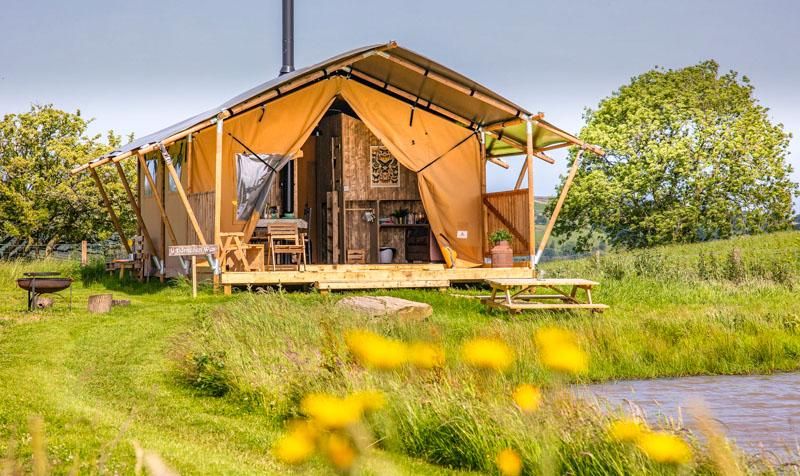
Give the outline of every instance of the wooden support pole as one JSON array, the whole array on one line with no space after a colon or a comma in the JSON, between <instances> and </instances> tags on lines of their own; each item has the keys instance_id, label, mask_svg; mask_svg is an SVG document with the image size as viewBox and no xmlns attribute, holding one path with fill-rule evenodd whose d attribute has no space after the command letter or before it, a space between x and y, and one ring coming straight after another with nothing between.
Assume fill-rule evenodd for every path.
<instances>
[{"instance_id":1,"label":"wooden support pole","mask_svg":"<svg viewBox=\"0 0 800 476\"><path fill-rule=\"evenodd\" d=\"M113 224L124 246L128 253L131 253L131 249L117 216L113 209L111 202L101 181L97 173L94 169L90 169L92 175L99 189L102 198L110 216Z\"/></svg>"},{"instance_id":2,"label":"wooden support pole","mask_svg":"<svg viewBox=\"0 0 800 476\"><path fill-rule=\"evenodd\" d=\"M214 242L218 247L218 252L215 258L217 264L217 268L213 274L213 283L215 291L219 288L219 276L224 265L221 261L223 257L221 253L222 249L221 230L222 194L222 181L223 159L222 155L223 147L224 118L219 117L216 126L215 150L214 201Z\"/></svg>"},{"instance_id":3,"label":"wooden support pole","mask_svg":"<svg viewBox=\"0 0 800 476\"><path fill-rule=\"evenodd\" d=\"M161 154L166 168L175 185L176 190L188 216L194 230L201 244L206 245L207 243L198 222L194 212L189 202L180 180L180 178L175 169L170 156L165 146L161 143Z\"/></svg>"},{"instance_id":4,"label":"wooden support pole","mask_svg":"<svg viewBox=\"0 0 800 476\"><path fill-rule=\"evenodd\" d=\"M501 159L494 157L486 157L485 150L485 145L483 148L485 160L489 162L499 166L505 169L509 169L510 165L506 162Z\"/></svg>"},{"instance_id":5,"label":"wooden support pole","mask_svg":"<svg viewBox=\"0 0 800 476\"><path fill-rule=\"evenodd\" d=\"M519 174L514 187L514 190L518 190L521 188L522 184L527 172L527 161L523 162L523 163Z\"/></svg>"},{"instance_id":6,"label":"wooden support pole","mask_svg":"<svg viewBox=\"0 0 800 476\"><path fill-rule=\"evenodd\" d=\"M195 298L197 297L197 260L195 255L191 255L191 269L192 291L192 297Z\"/></svg>"},{"instance_id":7,"label":"wooden support pole","mask_svg":"<svg viewBox=\"0 0 800 476\"><path fill-rule=\"evenodd\" d=\"M579 150L571 167L568 175L565 181L554 209L544 232L537 251L535 260L537 264L540 259L549 239L557 218L564 203L570 187L578 170L580 161L584 150Z\"/></svg>"},{"instance_id":8,"label":"wooden support pole","mask_svg":"<svg viewBox=\"0 0 800 476\"><path fill-rule=\"evenodd\" d=\"M602 156L606 154L603 149L597 146L585 142L573 136L542 120L535 120L537 127L541 127L584 149L587 149L596 154Z\"/></svg>"},{"instance_id":9,"label":"wooden support pole","mask_svg":"<svg viewBox=\"0 0 800 476\"><path fill-rule=\"evenodd\" d=\"M481 195L482 199L481 212L482 238L481 242L482 260L484 260L487 254L488 232L488 213L483 199L485 198L487 191L487 169L485 138L485 134L482 130L479 135L481 158L480 164L481 170Z\"/></svg>"},{"instance_id":10,"label":"wooden support pole","mask_svg":"<svg viewBox=\"0 0 800 476\"><path fill-rule=\"evenodd\" d=\"M527 190L529 218L528 230L529 238L528 242L529 258L529 268L533 270L535 276L535 204L533 159L534 155L533 150L533 123L529 118L526 123L527 150L526 159L528 186Z\"/></svg>"},{"instance_id":11,"label":"wooden support pole","mask_svg":"<svg viewBox=\"0 0 800 476\"><path fill-rule=\"evenodd\" d=\"M156 181L152 176L142 155L137 155L140 162L143 173L151 188L152 193L161 214L162 222L166 225L166 229L170 237L171 242L175 245L178 244L176 236L167 215L162 199L158 193Z\"/></svg>"},{"instance_id":12,"label":"wooden support pole","mask_svg":"<svg viewBox=\"0 0 800 476\"><path fill-rule=\"evenodd\" d=\"M120 163L116 162L114 164L118 174L122 182L130 204L136 215L137 221L148 246L158 255L156 248L151 238L151 236L142 217L141 210L132 191L128 180Z\"/></svg>"},{"instance_id":13,"label":"wooden support pole","mask_svg":"<svg viewBox=\"0 0 800 476\"><path fill-rule=\"evenodd\" d=\"M88 264L88 244L86 240L82 240L81 245L81 266L87 266Z\"/></svg>"},{"instance_id":14,"label":"wooden support pole","mask_svg":"<svg viewBox=\"0 0 800 476\"><path fill-rule=\"evenodd\" d=\"M187 137L187 143L186 166L187 188L190 194L193 190L192 185L192 168L194 167L193 160L193 147L194 143L193 138L193 134L189 134Z\"/></svg>"},{"instance_id":15,"label":"wooden support pole","mask_svg":"<svg viewBox=\"0 0 800 476\"><path fill-rule=\"evenodd\" d=\"M220 235L221 231L222 192L222 181L223 159L222 155L223 147L223 133L224 121L221 117L217 122L216 131L215 156L215 174L214 178L215 182L214 188L215 194L214 217L214 242L221 247L221 239Z\"/></svg>"}]
</instances>

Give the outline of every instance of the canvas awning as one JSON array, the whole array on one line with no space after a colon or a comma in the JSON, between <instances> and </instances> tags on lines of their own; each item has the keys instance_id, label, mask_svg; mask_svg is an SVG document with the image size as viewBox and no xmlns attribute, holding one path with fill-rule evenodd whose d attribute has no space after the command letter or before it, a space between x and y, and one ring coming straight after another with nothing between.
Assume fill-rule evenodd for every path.
<instances>
[{"instance_id":1,"label":"canvas awning","mask_svg":"<svg viewBox=\"0 0 800 476\"><path fill-rule=\"evenodd\" d=\"M474 130L484 129L489 133L486 144L489 155L496 157L523 153L526 137L524 118L535 117L532 113L483 86L448 68L391 42L356 49L331 58L315 65L299 69L261 84L227 101L219 106L131 142L73 170L73 174L109 162L123 159L135 152L144 153L154 150L157 143L169 143L213 125L218 117L228 117L251 109L291 91L334 75L341 75L385 91L407 102L413 107L439 114ZM539 149L560 144L583 146L600 153L598 148L588 144L538 118L534 124L534 147Z\"/></svg>"}]
</instances>

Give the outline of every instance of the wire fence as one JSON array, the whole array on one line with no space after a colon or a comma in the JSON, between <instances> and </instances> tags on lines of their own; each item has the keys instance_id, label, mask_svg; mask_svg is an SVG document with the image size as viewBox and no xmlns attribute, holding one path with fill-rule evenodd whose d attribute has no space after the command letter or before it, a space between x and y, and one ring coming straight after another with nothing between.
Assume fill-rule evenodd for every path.
<instances>
[{"instance_id":1,"label":"wire fence","mask_svg":"<svg viewBox=\"0 0 800 476\"><path fill-rule=\"evenodd\" d=\"M47 244L20 242L13 240L0 240L0 260L49 259L67 261L79 261L82 255L82 243L67 243ZM126 254L126 250L117 239L94 243L87 243L87 257L89 261L121 257Z\"/></svg>"}]
</instances>

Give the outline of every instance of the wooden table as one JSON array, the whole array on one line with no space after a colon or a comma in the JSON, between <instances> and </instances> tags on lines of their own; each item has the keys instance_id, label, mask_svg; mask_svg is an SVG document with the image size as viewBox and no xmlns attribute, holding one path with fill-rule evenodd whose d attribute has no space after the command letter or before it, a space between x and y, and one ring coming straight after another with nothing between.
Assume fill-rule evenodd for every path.
<instances>
[{"instance_id":1,"label":"wooden table","mask_svg":"<svg viewBox=\"0 0 800 476\"><path fill-rule=\"evenodd\" d=\"M256 228L266 228L268 225L278 223L293 223L297 225L298 229L308 229L308 224L306 220L298 218L262 218L257 221Z\"/></svg>"},{"instance_id":2,"label":"wooden table","mask_svg":"<svg viewBox=\"0 0 800 476\"><path fill-rule=\"evenodd\" d=\"M595 312L601 312L609 306L592 302L591 289L600 283L583 279L546 279L524 278L497 278L484 280L492 289L491 296L482 297L481 301L490 309L502 309L516 313L526 310L554 310L583 309ZM556 292L554 294L541 294L536 292L541 289L545 289ZM578 296L578 290L582 290L585 299L581 300ZM563 287L571 287L569 292L563 291Z\"/></svg>"}]
</instances>

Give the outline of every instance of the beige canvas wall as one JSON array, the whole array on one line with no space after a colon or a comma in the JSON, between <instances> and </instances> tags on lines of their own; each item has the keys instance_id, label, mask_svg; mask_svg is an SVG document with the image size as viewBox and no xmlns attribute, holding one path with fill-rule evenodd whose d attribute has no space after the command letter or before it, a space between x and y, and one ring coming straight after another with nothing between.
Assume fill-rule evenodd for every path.
<instances>
[{"instance_id":1,"label":"beige canvas wall","mask_svg":"<svg viewBox=\"0 0 800 476\"><path fill-rule=\"evenodd\" d=\"M478 140L473 132L433 114L417 109L414 114L414 121L410 121L411 107L403 102L351 80L335 77L306 87L241 115L225 120L222 150L221 231L243 231L245 222L235 220L236 194L234 159L236 153L246 153L245 149L230 137L229 132L257 153L287 154L299 151L334 99L339 95L346 100L367 126L405 167L417 172L420 192L434 235L445 237L458 252L461 266L474 266L482 263L481 248L483 239L481 225L480 153ZM191 193L213 192L216 137L216 129L212 127L195 134L191 171ZM177 221L186 222L186 216L182 209L173 205L176 198L168 197L169 212L175 214ZM149 205L147 214L153 214Z\"/></svg>"}]
</instances>

